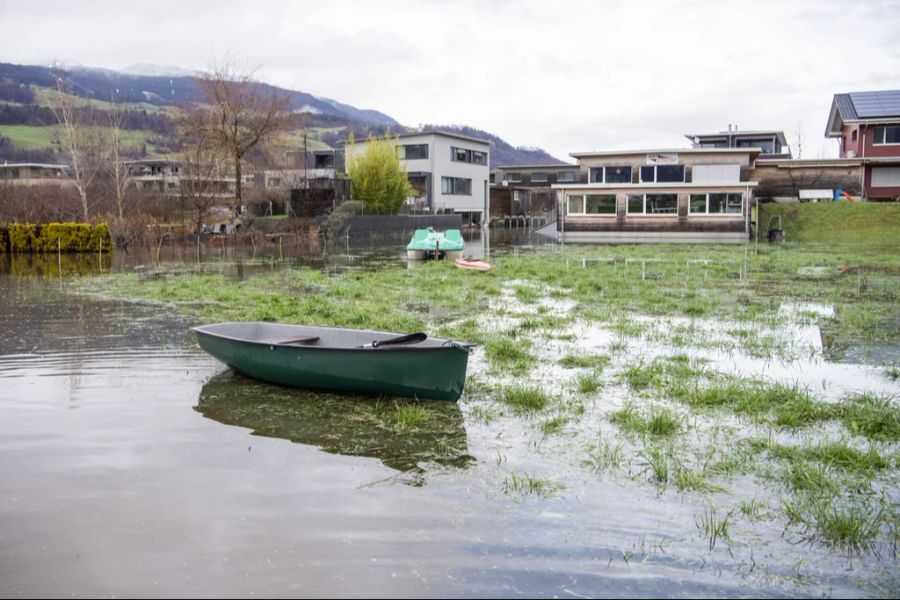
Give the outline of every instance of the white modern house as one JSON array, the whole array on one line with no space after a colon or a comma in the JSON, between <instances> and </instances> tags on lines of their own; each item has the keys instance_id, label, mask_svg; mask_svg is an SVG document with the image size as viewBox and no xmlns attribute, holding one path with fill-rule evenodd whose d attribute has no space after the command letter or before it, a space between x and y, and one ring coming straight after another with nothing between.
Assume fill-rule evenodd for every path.
<instances>
[{"instance_id":1,"label":"white modern house","mask_svg":"<svg viewBox=\"0 0 900 600\"><path fill-rule=\"evenodd\" d=\"M408 200L409 207L417 211L428 212L451 212L461 214L465 223L485 223L489 210L489 143L480 139L453 133L436 131L400 134L397 149L402 164L417 195ZM367 142L346 145L348 160L353 153L362 149Z\"/></svg>"}]
</instances>

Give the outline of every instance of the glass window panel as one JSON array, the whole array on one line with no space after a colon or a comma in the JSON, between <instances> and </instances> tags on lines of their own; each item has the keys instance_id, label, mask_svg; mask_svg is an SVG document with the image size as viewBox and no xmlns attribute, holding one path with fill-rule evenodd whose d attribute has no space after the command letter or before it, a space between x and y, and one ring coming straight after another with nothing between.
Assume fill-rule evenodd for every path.
<instances>
[{"instance_id":1,"label":"glass window panel","mask_svg":"<svg viewBox=\"0 0 900 600\"><path fill-rule=\"evenodd\" d=\"M418 144L416 145L408 145L400 146L400 159L410 160L428 159L428 144Z\"/></svg>"},{"instance_id":2,"label":"glass window panel","mask_svg":"<svg viewBox=\"0 0 900 600\"><path fill-rule=\"evenodd\" d=\"M743 195L739 193L729 193L726 198L725 213L730 214L742 214Z\"/></svg>"},{"instance_id":3,"label":"glass window panel","mask_svg":"<svg viewBox=\"0 0 900 600\"><path fill-rule=\"evenodd\" d=\"M507 180L510 182L521 182L522 178L521 173L517 172L511 172L507 174Z\"/></svg>"},{"instance_id":4,"label":"glass window panel","mask_svg":"<svg viewBox=\"0 0 900 600\"><path fill-rule=\"evenodd\" d=\"M707 212L706 206L707 198L706 194L691 194L690 196L689 209L690 213L698 214L703 214Z\"/></svg>"},{"instance_id":5,"label":"glass window panel","mask_svg":"<svg viewBox=\"0 0 900 600\"><path fill-rule=\"evenodd\" d=\"M543 183L548 181L548 172L533 172L531 176L531 181L538 183Z\"/></svg>"},{"instance_id":6,"label":"glass window panel","mask_svg":"<svg viewBox=\"0 0 900 600\"><path fill-rule=\"evenodd\" d=\"M677 194L647 194L646 201L646 210L647 214L677 214Z\"/></svg>"},{"instance_id":7,"label":"glass window panel","mask_svg":"<svg viewBox=\"0 0 900 600\"><path fill-rule=\"evenodd\" d=\"M884 143L891 144L900 144L900 127L885 127L885 136Z\"/></svg>"},{"instance_id":8,"label":"glass window panel","mask_svg":"<svg viewBox=\"0 0 900 600\"><path fill-rule=\"evenodd\" d=\"M684 165L657 165L656 170L656 182L684 182Z\"/></svg>"},{"instance_id":9,"label":"glass window panel","mask_svg":"<svg viewBox=\"0 0 900 600\"><path fill-rule=\"evenodd\" d=\"M711 193L709 196L709 214L720 214L725 213L727 194L723 193Z\"/></svg>"},{"instance_id":10,"label":"glass window panel","mask_svg":"<svg viewBox=\"0 0 900 600\"><path fill-rule=\"evenodd\" d=\"M568 214L580 214L584 212L584 196L580 195L572 195L568 197Z\"/></svg>"},{"instance_id":11,"label":"glass window panel","mask_svg":"<svg viewBox=\"0 0 900 600\"><path fill-rule=\"evenodd\" d=\"M875 127L874 130L874 143L879 144L884 143L885 131L885 127Z\"/></svg>"},{"instance_id":12,"label":"glass window panel","mask_svg":"<svg viewBox=\"0 0 900 600\"><path fill-rule=\"evenodd\" d=\"M587 195L585 211L588 214L616 214L616 196L613 194L604 194L602 195Z\"/></svg>"},{"instance_id":13,"label":"glass window panel","mask_svg":"<svg viewBox=\"0 0 900 600\"><path fill-rule=\"evenodd\" d=\"M627 197L627 214L643 214L643 204L644 200L643 195L635 194L629 194Z\"/></svg>"},{"instance_id":14,"label":"glass window panel","mask_svg":"<svg viewBox=\"0 0 900 600\"><path fill-rule=\"evenodd\" d=\"M629 166L609 166L604 168L606 169L605 177L605 183L632 183L632 168Z\"/></svg>"},{"instance_id":15,"label":"glass window panel","mask_svg":"<svg viewBox=\"0 0 900 600\"><path fill-rule=\"evenodd\" d=\"M640 178L641 182L655 182L655 167L651 165L652 166L640 166Z\"/></svg>"},{"instance_id":16,"label":"glass window panel","mask_svg":"<svg viewBox=\"0 0 900 600\"><path fill-rule=\"evenodd\" d=\"M560 171L557 176L557 181L561 183L566 182L575 182L575 173L571 171Z\"/></svg>"},{"instance_id":17,"label":"glass window panel","mask_svg":"<svg viewBox=\"0 0 900 600\"><path fill-rule=\"evenodd\" d=\"M596 168L590 168L590 183L603 183L603 169L601 166Z\"/></svg>"}]
</instances>

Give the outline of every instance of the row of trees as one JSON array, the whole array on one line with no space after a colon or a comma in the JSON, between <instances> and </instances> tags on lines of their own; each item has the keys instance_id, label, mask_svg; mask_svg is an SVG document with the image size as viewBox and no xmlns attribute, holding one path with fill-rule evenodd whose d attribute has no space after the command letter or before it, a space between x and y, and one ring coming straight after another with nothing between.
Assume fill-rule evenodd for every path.
<instances>
[{"instance_id":1,"label":"row of trees","mask_svg":"<svg viewBox=\"0 0 900 600\"><path fill-rule=\"evenodd\" d=\"M185 115L178 124L181 141L177 162L181 165L181 192L194 202L200 214L211 204L225 176L233 177L235 194L232 205L239 208L243 199L242 181L243 163L250 152L267 143L294 123L289 96L254 81L253 72L240 72L227 60L196 79L205 101L185 108ZM102 111L78 105L78 99L66 93L66 82L58 76L56 103L51 109L61 128L59 143L70 169L69 173L80 200L83 219L89 221L104 198L112 200L114 217L121 222L134 206L128 200L135 187L126 161L132 158L125 145L125 132L129 116L120 103L113 102L111 109Z\"/></svg>"}]
</instances>

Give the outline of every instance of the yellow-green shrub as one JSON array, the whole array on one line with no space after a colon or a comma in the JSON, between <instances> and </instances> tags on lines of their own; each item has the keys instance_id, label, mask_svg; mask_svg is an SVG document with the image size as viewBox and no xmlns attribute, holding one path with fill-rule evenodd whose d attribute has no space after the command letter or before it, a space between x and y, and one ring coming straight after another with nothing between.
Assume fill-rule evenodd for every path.
<instances>
[{"instance_id":1,"label":"yellow-green shrub","mask_svg":"<svg viewBox=\"0 0 900 600\"><path fill-rule=\"evenodd\" d=\"M11 252L30 252L37 251L35 248L37 244L37 226L32 224L24 224L14 223L7 226L10 248Z\"/></svg>"},{"instance_id":2,"label":"yellow-green shrub","mask_svg":"<svg viewBox=\"0 0 900 600\"><path fill-rule=\"evenodd\" d=\"M45 225L22 224L10 224L7 228L10 251L17 253L66 252L95 252L100 251L101 245L104 252L112 252L112 242L108 227L105 223L93 226L83 223L50 223Z\"/></svg>"}]
</instances>

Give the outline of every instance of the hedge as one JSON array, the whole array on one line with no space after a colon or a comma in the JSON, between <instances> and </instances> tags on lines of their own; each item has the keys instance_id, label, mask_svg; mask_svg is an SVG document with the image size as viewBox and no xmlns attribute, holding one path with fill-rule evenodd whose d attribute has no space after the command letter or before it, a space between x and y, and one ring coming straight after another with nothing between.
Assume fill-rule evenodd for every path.
<instances>
[{"instance_id":1,"label":"hedge","mask_svg":"<svg viewBox=\"0 0 900 600\"><path fill-rule=\"evenodd\" d=\"M60 251L68 253L75 252L112 252L112 242L108 226L104 223L93 226L83 223L51 223L40 225L14 223L0 229L0 252L25 253L48 253Z\"/></svg>"}]
</instances>

